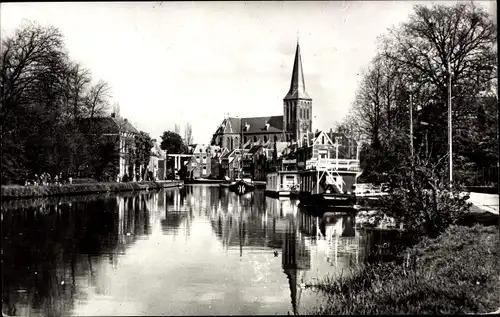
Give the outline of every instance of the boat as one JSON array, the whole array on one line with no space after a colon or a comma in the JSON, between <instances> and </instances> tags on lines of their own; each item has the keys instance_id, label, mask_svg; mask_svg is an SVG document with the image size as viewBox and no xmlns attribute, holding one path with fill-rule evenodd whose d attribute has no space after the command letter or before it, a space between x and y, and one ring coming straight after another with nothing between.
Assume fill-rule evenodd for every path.
<instances>
[{"instance_id":1,"label":"boat","mask_svg":"<svg viewBox=\"0 0 500 317\"><path fill-rule=\"evenodd\" d=\"M267 180L266 185L265 194L271 197L292 197L297 196L299 187L299 171L284 171L273 172L267 174Z\"/></svg>"},{"instance_id":2,"label":"boat","mask_svg":"<svg viewBox=\"0 0 500 317\"><path fill-rule=\"evenodd\" d=\"M231 184L229 187L230 189L240 195L242 195L246 193L255 189L255 185L253 181L249 175L245 174L243 174L241 178L236 179L234 184Z\"/></svg>"},{"instance_id":3,"label":"boat","mask_svg":"<svg viewBox=\"0 0 500 317\"><path fill-rule=\"evenodd\" d=\"M225 181L218 179L199 178L195 178L193 179L186 179L184 180L184 184L219 184Z\"/></svg>"},{"instance_id":4,"label":"boat","mask_svg":"<svg viewBox=\"0 0 500 317\"><path fill-rule=\"evenodd\" d=\"M223 182L218 185L222 188L228 188L232 185L236 184L236 180L232 180L228 177L226 176Z\"/></svg>"}]
</instances>

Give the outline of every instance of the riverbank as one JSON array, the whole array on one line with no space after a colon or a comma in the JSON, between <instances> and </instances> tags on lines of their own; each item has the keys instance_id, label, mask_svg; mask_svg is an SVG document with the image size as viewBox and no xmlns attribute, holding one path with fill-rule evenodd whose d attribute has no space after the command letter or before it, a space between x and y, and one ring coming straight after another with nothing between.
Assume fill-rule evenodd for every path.
<instances>
[{"instance_id":1,"label":"riverbank","mask_svg":"<svg viewBox=\"0 0 500 317\"><path fill-rule=\"evenodd\" d=\"M398 261L369 265L358 270L350 277L328 278L308 287L318 291L326 296L327 302L312 313L321 314L361 314L452 314L487 313L499 310L500 287L499 242L498 226L487 226L476 225L472 227L460 226L450 227L447 231L435 239L425 239L401 254Z\"/></svg>"},{"instance_id":2,"label":"riverbank","mask_svg":"<svg viewBox=\"0 0 500 317\"><path fill-rule=\"evenodd\" d=\"M2 200L6 200L26 198L48 197L90 194L111 192L136 191L174 187L177 187L182 184L182 181L164 181L160 182L133 182L119 183L115 182L103 183L75 184L36 186L29 186L9 185L1 187L1 194Z\"/></svg>"}]
</instances>

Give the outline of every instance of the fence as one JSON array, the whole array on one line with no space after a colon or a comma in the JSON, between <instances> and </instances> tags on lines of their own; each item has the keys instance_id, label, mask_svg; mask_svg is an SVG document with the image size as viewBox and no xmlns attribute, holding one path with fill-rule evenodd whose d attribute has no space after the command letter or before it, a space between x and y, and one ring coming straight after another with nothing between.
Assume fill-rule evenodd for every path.
<instances>
[{"instance_id":1,"label":"fence","mask_svg":"<svg viewBox=\"0 0 500 317\"><path fill-rule=\"evenodd\" d=\"M472 168L465 170L457 171L457 178L464 182L466 186L491 187L498 187L498 175L499 171L498 166L494 166L486 168Z\"/></svg>"}]
</instances>

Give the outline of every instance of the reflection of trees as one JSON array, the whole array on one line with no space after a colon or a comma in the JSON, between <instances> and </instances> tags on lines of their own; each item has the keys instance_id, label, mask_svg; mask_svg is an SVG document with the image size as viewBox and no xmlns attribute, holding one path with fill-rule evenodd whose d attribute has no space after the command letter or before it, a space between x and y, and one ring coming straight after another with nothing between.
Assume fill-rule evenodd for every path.
<instances>
[{"instance_id":1,"label":"reflection of trees","mask_svg":"<svg viewBox=\"0 0 500 317\"><path fill-rule=\"evenodd\" d=\"M88 268L77 264L82 258L81 254L92 256L112 253L117 244L117 220L116 205L113 198L80 204L73 204L49 205L3 212L2 231L3 269L3 283L2 294L5 305L11 307L23 305L33 311L52 316L67 315L72 305L72 298L75 292L75 275L87 276ZM25 293L18 293L17 290L25 290Z\"/></svg>"},{"instance_id":2,"label":"reflection of trees","mask_svg":"<svg viewBox=\"0 0 500 317\"><path fill-rule=\"evenodd\" d=\"M3 218L2 222L3 280L2 297L6 307L18 307L17 315L25 315L18 310L30 309L33 313L53 316L68 315L72 309L74 296L77 294L76 281L78 277L86 279L92 285L96 284L96 276L92 267L98 262L108 259L112 265L116 264L118 254L134 241L136 236L151 234L151 221L148 201L157 200L158 192L121 194L92 201L77 200L71 203L39 204L30 208L2 210ZM14 309L10 309L10 314L15 314Z\"/></svg>"}]
</instances>

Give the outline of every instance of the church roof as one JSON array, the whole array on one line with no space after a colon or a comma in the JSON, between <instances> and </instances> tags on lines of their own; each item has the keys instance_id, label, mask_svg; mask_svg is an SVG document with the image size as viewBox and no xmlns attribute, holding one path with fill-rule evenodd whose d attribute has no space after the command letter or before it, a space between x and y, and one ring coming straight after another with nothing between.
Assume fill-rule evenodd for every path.
<instances>
[{"instance_id":1,"label":"church roof","mask_svg":"<svg viewBox=\"0 0 500 317\"><path fill-rule=\"evenodd\" d=\"M303 99L312 100L306 91L303 70L302 66L300 50L300 46L297 41L297 44L292 75L291 81L290 88L288 93L284 99L286 100L291 99Z\"/></svg>"},{"instance_id":2,"label":"church roof","mask_svg":"<svg viewBox=\"0 0 500 317\"><path fill-rule=\"evenodd\" d=\"M222 124L226 124L225 133L240 133L247 134L264 133L268 132L273 133L278 133L283 132L283 115L279 116L254 117L240 118L236 118L230 117ZM269 125L266 131L266 123L270 124Z\"/></svg>"}]
</instances>

